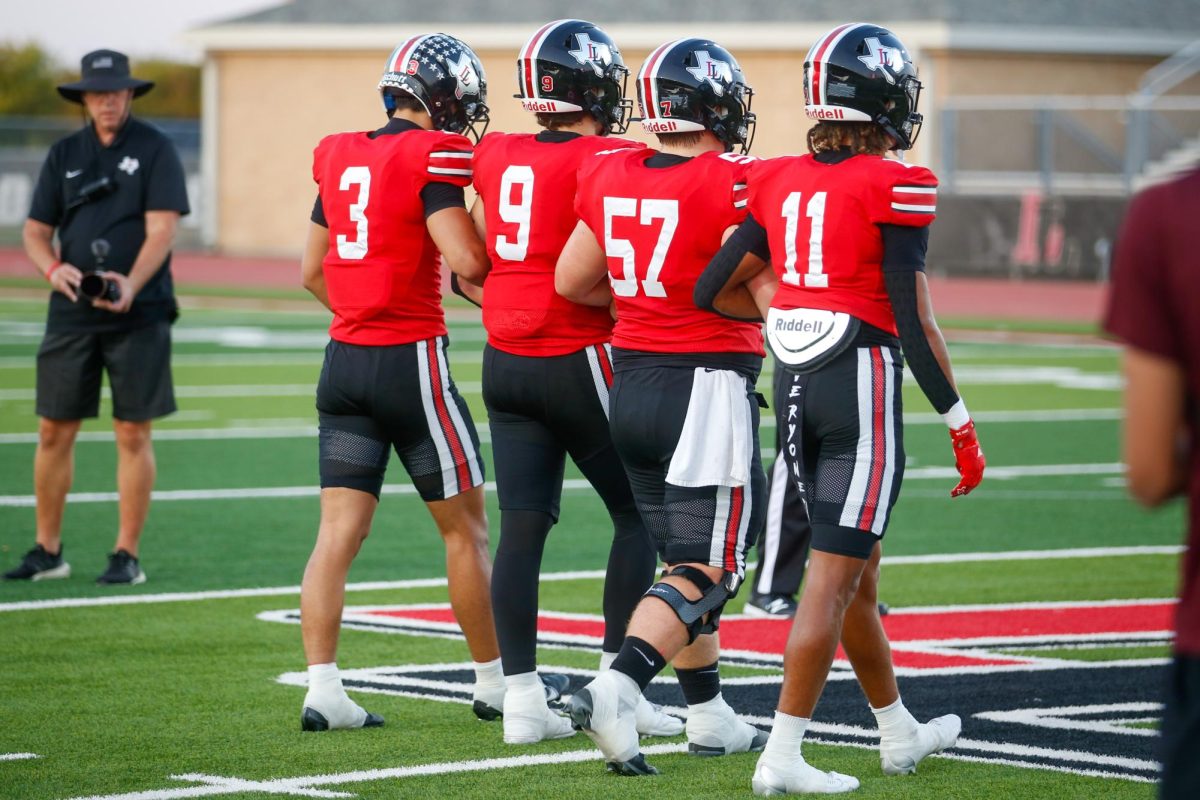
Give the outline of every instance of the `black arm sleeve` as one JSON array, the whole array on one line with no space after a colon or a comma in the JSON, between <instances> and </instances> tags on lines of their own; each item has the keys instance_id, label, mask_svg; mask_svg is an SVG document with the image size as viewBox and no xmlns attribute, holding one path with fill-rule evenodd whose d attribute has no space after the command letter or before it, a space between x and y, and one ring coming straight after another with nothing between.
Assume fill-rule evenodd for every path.
<instances>
[{"instance_id":1,"label":"black arm sleeve","mask_svg":"<svg viewBox=\"0 0 1200 800\"><path fill-rule=\"evenodd\" d=\"M465 208L465 196L463 187L439 181L433 181L425 185L420 192L424 208L424 215L426 219L438 211L454 207Z\"/></svg>"},{"instance_id":2,"label":"black arm sleeve","mask_svg":"<svg viewBox=\"0 0 1200 800\"><path fill-rule=\"evenodd\" d=\"M753 215L749 215L714 256L698 279L694 289L693 300L697 307L740 321L761 321L757 319L745 320L723 314L714 307L715 300L747 253L753 254L765 261L769 261L770 256L765 229L754 219Z\"/></svg>"},{"instance_id":3,"label":"black arm sleeve","mask_svg":"<svg viewBox=\"0 0 1200 800\"><path fill-rule=\"evenodd\" d=\"M311 222L326 228L328 228L328 224L324 212L320 195L318 192L310 218Z\"/></svg>"},{"instance_id":4,"label":"black arm sleeve","mask_svg":"<svg viewBox=\"0 0 1200 800\"><path fill-rule=\"evenodd\" d=\"M920 322L920 314L917 308L917 272L925 270L924 243L929 240L929 228L903 228L898 225L880 225L883 230L883 281L887 288L900 337L900 346L917 383L938 414L946 414L954 404L959 402L959 396L944 373L925 337L925 328ZM924 230L924 235L919 237L921 244L919 263L902 267L893 260L892 269L888 269L888 254L896 252L914 253L911 240L906 247L889 240L894 230Z\"/></svg>"},{"instance_id":5,"label":"black arm sleeve","mask_svg":"<svg viewBox=\"0 0 1200 800\"><path fill-rule=\"evenodd\" d=\"M879 227L882 235L883 247L882 269L885 273L900 271L924 271L929 234L929 226L913 227L882 223Z\"/></svg>"},{"instance_id":6,"label":"black arm sleeve","mask_svg":"<svg viewBox=\"0 0 1200 800\"><path fill-rule=\"evenodd\" d=\"M466 300L477 307L482 308L482 305L471 298L462 289L459 277L457 274L451 271L450 276L450 286L452 293Z\"/></svg>"}]
</instances>

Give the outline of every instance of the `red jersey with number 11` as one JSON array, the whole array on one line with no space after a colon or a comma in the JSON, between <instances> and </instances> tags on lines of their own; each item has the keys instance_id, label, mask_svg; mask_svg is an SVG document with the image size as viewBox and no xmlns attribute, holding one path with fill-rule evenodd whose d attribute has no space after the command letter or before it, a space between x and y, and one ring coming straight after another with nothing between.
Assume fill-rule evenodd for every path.
<instances>
[{"instance_id":1,"label":"red jersey with number 11","mask_svg":"<svg viewBox=\"0 0 1200 800\"><path fill-rule=\"evenodd\" d=\"M692 298L697 279L720 246L724 231L745 219L745 172L753 158L708 152L671 166L648 167L645 162L657 153L649 149L598 154L580 169L575 209L607 254L610 285L618 313L612 341L614 347L657 353L750 353L765 356L760 324L733 321L697 307Z\"/></svg>"},{"instance_id":2,"label":"red jersey with number 11","mask_svg":"<svg viewBox=\"0 0 1200 800\"><path fill-rule=\"evenodd\" d=\"M935 215L937 181L930 169L872 155L856 155L835 163L823 163L808 155L761 160L752 166L748 176L749 211L767 231L771 261L781 281L771 306L782 309L807 308L844 312L894 335L898 334L882 271L883 245L880 223L919 227L930 225Z\"/></svg>"},{"instance_id":3,"label":"red jersey with number 11","mask_svg":"<svg viewBox=\"0 0 1200 800\"><path fill-rule=\"evenodd\" d=\"M421 191L427 183L441 181L464 187L471 182L472 142L461 135L415 129L372 137L364 132L334 134L323 139L314 150L313 176L319 187L322 208L329 228L329 249L322 265L334 319L330 327L331 339L358 345L400 345L446 334L442 307L440 257L426 227Z\"/></svg>"}]
</instances>

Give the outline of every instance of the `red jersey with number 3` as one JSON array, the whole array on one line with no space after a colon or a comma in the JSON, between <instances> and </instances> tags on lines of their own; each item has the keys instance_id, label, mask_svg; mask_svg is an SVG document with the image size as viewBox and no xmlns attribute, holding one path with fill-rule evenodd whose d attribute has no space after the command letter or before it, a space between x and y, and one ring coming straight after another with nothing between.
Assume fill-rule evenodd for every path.
<instances>
[{"instance_id":1,"label":"red jersey with number 3","mask_svg":"<svg viewBox=\"0 0 1200 800\"><path fill-rule=\"evenodd\" d=\"M484 205L487 232L486 243L492 266L486 281L483 302L483 320L492 347L521 356L554 356L567 354L610 339L614 322L608 309L576 304L558 295L554 288L554 270L558 258L578 220L574 208L577 170L583 160L602 150L643 146L630 141L596 136L581 136L561 141L539 141L536 134L487 134L476 147L473 165L475 187Z\"/></svg>"},{"instance_id":2,"label":"red jersey with number 3","mask_svg":"<svg viewBox=\"0 0 1200 800\"><path fill-rule=\"evenodd\" d=\"M696 280L720 247L724 231L746 218L745 173L754 158L709 152L672 166L648 167L645 162L657 152L649 149L596 155L579 171L576 210L607 254L609 278L617 313L612 342L615 347L658 353L752 353L765 356L760 324L733 321L697 307L692 299Z\"/></svg>"},{"instance_id":3,"label":"red jersey with number 3","mask_svg":"<svg viewBox=\"0 0 1200 800\"><path fill-rule=\"evenodd\" d=\"M822 163L810 155L766 159L753 165L748 175L749 211L767 231L771 261L781 281L772 305L780 309L809 308L844 312L894 335L898 334L882 271L883 244L880 223L919 227L930 225L935 215L937 181L930 169L872 155L856 155L836 163Z\"/></svg>"},{"instance_id":4,"label":"red jersey with number 3","mask_svg":"<svg viewBox=\"0 0 1200 800\"><path fill-rule=\"evenodd\" d=\"M329 229L329 249L323 261L323 272L334 317L330 327L331 339L358 345L401 345L446 334L442 305L440 257L426 227L421 191L427 183L439 181L461 186L470 185L472 146L467 137L436 131L410 130L371 138L364 132L334 134L323 139L314 150L313 176L319 188L322 207Z\"/></svg>"}]
</instances>

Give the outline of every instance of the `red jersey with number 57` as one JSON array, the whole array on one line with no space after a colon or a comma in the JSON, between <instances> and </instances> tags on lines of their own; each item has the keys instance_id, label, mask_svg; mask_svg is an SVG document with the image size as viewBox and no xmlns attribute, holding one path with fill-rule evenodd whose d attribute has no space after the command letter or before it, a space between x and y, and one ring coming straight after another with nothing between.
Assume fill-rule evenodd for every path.
<instances>
[{"instance_id":1,"label":"red jersey with number 57","mask_svg":"<svg viewBox=\"0 0 1200 800\"><path fill-rule=\"evenodd\" d=\"M580 136L490 133L476 146L473 165L475 187L483 203L487 228L486 244L492 266L486 280L483 302L483 320L492 347L521 356L555 356L568 354L610 339L614 322L608 309L576 304L557 294L554 288L555 263L578 220L574 210L576 174L581 162L601 150L643 146L630 141L596 136Z\"/></svg>"},{"instance_id":2,"label":"red jersey with number 57","mask_svg":"<svg viewBox=\"0 0 1200 800\"><path fill-rule=\"evenodd\" d=\"M930 225L935 215L937 179L929 169L874 155L856 155L835 163L822 163L810 155L766 159L753 165L748 176L749 210L767 232L772 264L781 281L772 305L780 309L809 308L844 312L896 336L897 330L882 271L883 245L880 223L919 227Z\"/></svg>"},{"instance_id":3,"label":"red jersey with number 57","mask_svg":"<svg viewBox=\"0 0 1200 800\"><path fill-rule=\"evenodd\" d=\"M441 298L440 257L426 227L421 191L427 183L439 181L465 187L471 180L472 142L461 135L414 129L370 138L366 132L342 133L325 137L314 150L313 177L318 185L323 212L329 227L329 249L323 261L323 272L334 316L329 335L338 341L361 345L401 345L446 334Z\"/></svg>"},{"instance_id":4,"label":"red jersey with number 57","mask_svg":"<svg viewBox=\"0 0 1200 800\"><path fill-rule=\"evenodd\" d=\"M576 210L607 254L609 278L617 313L612 342L614 347L661 353L752 353L765 356L760 324L736 322L697 307L693 300L694 284L722 243L723 231L745 219L745 173L754 159L744 156L709 152L670 166L650 167L645 164L657 152L649 149L600 154L589 160L579 171Z\"/></svg>"}]
</instances>

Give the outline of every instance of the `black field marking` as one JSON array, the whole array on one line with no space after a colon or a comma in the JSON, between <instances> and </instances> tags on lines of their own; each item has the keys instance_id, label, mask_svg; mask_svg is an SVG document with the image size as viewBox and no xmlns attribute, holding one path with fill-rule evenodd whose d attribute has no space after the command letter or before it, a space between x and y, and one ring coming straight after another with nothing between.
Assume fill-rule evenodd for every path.
<instances>
[{"instance_id":1,"label":"black field marking","mask_svg":"<svg viewBox=\"0 0 1200 800\"><path fill-rule=\"evenodd\" d=\"M950 755L969 760L1142 781L1157 780L1156 737L1124 724L1131 717L1130 706L1148 709L1134 716L1157 716L1166 671L1162 663L1108 668L1074 668L981 675L931 675L900 678L905 705L921 720L956 712L963 720L962 736ZM344 680L347 689L469 703L474 675L466 665L432 665L352 671ZM856 681L842 680L828 683L814 718L811 738L822 742L874 748L878 742L875 721ZM778 699L781 675L725 681L722 693L738 714L768 728ZM656 681L647 688L646 698L686 717L686 704L674 681ZM594 674L573 668L543 664L540 671L568 673L573 693L587 683ZM1011 719L997 720L984 717L1008 712L1006 716L1066 721L1079 727L1051 727ZM282 678L286 683L301 683L303 672Z\"/></svg>"}]
</instances>

